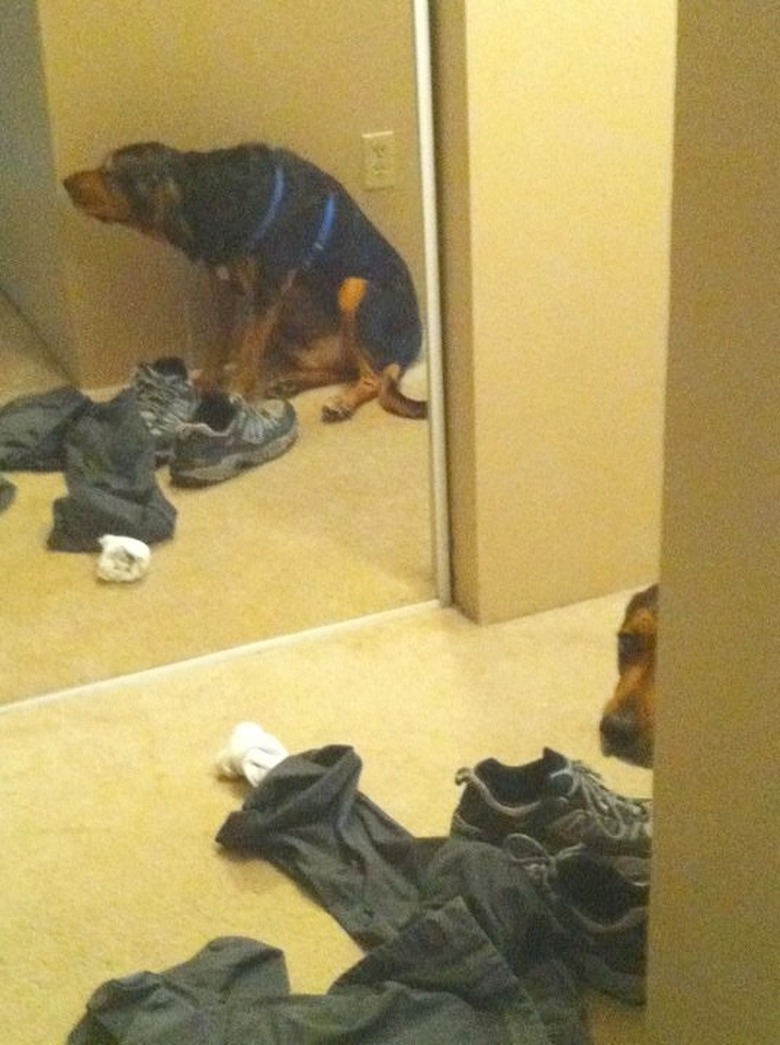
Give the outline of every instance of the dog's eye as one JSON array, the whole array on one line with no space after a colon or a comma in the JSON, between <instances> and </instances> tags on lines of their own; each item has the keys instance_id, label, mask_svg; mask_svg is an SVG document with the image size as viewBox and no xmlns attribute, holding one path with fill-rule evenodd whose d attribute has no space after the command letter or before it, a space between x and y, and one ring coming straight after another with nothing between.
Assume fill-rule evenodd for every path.
<instances>
[{"instance_id":1,"label":"dog's eye","mask_svg":"<svg viewBox=\"0 0 780 1045\"><path fill-rule=\"evenodd\" d=\"M618 658L619 666L640 656L644 648L643 640L641 636L630 632L620 632L618 635Z\"/></svg>"}]
</instances>

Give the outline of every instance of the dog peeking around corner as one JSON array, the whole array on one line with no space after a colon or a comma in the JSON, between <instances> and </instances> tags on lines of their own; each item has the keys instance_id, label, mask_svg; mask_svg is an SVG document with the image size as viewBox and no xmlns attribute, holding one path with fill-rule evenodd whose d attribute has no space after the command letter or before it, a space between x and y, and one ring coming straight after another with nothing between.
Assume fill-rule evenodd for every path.
<instances>
[{"instance_id":1,"label":"dog peeking around corner","mask_svg":"<svg viewBox=\"0 0 780 1045\"><path fill-rule=\"evenodd\" d=\"M643 767L651 767L653 761L656 652L659 587L654 585L632 596L629 602L617 637L619 681L613 696L604 708L600 725L601 747L603 753Z\"/></svg>"},{"instance_id":2,"label":"dog peeking around corner","mask_svg":"<svg viewBox=\"0 0 780 1045\"><path fill-rule=\"evenodd\" d=\"M234 389L245 396L292 395L303 389L343 383L343 389L322 408L324 421L347 420L361 404L375 397L388 412L411 418L427 417L427 403L404 396L398 383L421 352L422 328L415 289L407 265L337 180L291 151L254 143L210 151L183 151L155 142L132 144L110 153L99 168L73 173L62 182L75 206L100 221L127 226L181 250L194 262L205 265L215 278L222 330L219 345L209 352L200 377L200 386L211 389L224 381L228 361L235 359Z\"/></svg>"}]
</instances>

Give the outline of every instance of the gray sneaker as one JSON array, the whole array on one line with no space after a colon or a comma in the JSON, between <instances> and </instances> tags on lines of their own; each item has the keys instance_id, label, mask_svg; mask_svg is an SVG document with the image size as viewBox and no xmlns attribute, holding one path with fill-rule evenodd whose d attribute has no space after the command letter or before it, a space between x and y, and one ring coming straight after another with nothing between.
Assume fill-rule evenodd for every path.
<instances>
[{"instance_id":1,"label":"gray sneaker","mask_svg":"<svg viewBox=\"0 0 780 1045\"><path fill-rule=\"evenodd\" d=\"M504 847L510 858L519 865L532 881L540 896L563 930L568 941L566 958L585 982L624 1001L640 1004L645 1002L646 938L649 903L649 861L644 861L646 874L641 878L625 876L610 858L578 846L564 849L552 856L534 839L517 833L506 838Z\"/></svg>"},{"instance_id":2,"label":"gray sneaker","mask_svg":"<svg viewBox=\"0 0 780 1045\"><path fill-rule=\"evenodd\" d=\"M597 774L579 762L571 760L546 747L541 759L523 766L506 766L494 759L487 759L472 769L461 768L456 775L456 783L466 785L452 819L451 834L501 845L507 836L514 834L528 835L540 842L548 852L554 853L565 847L582 844L592 850L617 855L648 857L650 852L652 829L652 803L648 800L627 798L608 789Z\"/></svg>"},{"instance_id":3,"label":"gray sneaker","mask_svg":"<svg viewBox=\"0 0 780 1045\"><path fill-rule=\"evenodd\" d=\"M198 406L198 395L189 377L185 363L180 357L161 357L152 364L142 363L137 366L133 375L132 382L137 398L139 411L154 439L156 460L158 464L169 460L172 455L175 435L180 425L190 420Z\"/></svg>"},{"instance_id":4,"label":"gray sneaker","mask_svg":"<svg viewBox=\"0 0 780 1045\"><path fill-rule=\"evenodd\" d=\"M236 476L245 469L259 465L279 456L293 444L297 435L297 417L291 403L280 399L267 399L259 406L252 406L237 395L214 391L204 393L197 409L189 422L180 426L176 434L170 468L172 483L182 486L202 486L217 483Z\"/></svg>"}]
</instances>

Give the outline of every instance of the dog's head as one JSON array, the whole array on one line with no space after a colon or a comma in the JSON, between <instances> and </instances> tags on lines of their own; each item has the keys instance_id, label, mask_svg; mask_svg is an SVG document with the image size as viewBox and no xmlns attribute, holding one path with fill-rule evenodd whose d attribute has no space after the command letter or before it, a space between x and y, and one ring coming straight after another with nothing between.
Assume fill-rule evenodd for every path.
<instances>
[{"instance_id":1,"label":"dog's head","mask_svg":"<svg viewBox=\"0 0 780 1045\"><path fill-rule=\"evenodd\" d=\"M654 585L634 595L628 604L623 622L618 633L618 660L619 680L614 694L604 709L600 725L601 745L604 754L612 755L639 766L651 767L653 759L656 649L658 618L658 585Z\"/></svg>"},{"instance_id":2,"label":"dog's head","mask_svg":"<svg viewBox=\"0 0 780 1045\"><path fill-rule=\"evenodd\" d=\"M153 237L177 244L183 233L178 213L180 198L180 182L179 169L183 161L182 153L154 141L126 146L110 153L99 168L75 172L64 179L63 184L73 203L88 215L104 222L122 224Z\"/></svg>"}]
</instances>

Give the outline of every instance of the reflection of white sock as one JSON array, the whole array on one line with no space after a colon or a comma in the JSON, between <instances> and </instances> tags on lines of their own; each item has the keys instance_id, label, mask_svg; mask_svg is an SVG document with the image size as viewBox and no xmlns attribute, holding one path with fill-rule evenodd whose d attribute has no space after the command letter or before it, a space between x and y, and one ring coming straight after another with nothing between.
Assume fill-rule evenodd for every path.
<instances>
[{"instance_id":1,"label":"reflection of white sock","mask_svg":"<svg viewBox=\"0 0 780 1045\"><path fill-rule=\"evenodd\" d=\"M261 726L250 722L243 722L235 727L226 746L217 757L217 770L220 775L230 778L244 776L252 786L257 786L267 773L272 768L288 756L288 752L277 738L263 730Z\"/></svg>"}]
</instances>

